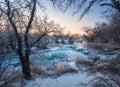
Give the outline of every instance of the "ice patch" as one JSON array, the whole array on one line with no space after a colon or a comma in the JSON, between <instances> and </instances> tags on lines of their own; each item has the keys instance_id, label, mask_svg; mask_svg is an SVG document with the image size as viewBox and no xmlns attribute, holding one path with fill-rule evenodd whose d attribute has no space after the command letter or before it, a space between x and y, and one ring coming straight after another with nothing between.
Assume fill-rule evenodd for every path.
<instances>
[{"instance_id":1,"label":"ice patch","mask_svg":"<svg viewBox=\"0 0 120 87\"><path fill-rule=\"evenodd\" d=\"M67 65L72 69L78 71L78 67L76 66L76 62L72 61L73 62L68 62Z\"/></svg>"}]
</instances>

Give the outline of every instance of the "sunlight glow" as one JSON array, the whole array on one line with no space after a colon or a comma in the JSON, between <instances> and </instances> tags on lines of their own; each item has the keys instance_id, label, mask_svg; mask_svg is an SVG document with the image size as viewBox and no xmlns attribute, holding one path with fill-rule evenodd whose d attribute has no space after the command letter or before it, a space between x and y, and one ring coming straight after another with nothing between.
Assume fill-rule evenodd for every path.
<instances>
[{"instance_id":1,"label":"sunlight glow","mask_svg":"<svg viewBox=\"0 0 120 87\"><path fill-rule=\"evenodd\" d=\"M76 33L80 34L84 34L83 29L82 31L82 27L92 27L94 26L96 22L101 21L99 22L103 21L105 21L101 19L101 13L102 13L104 9L101 9L101 7L97 6L91 10L90 11L88 15L87 13L81 21L78 21L79 17L79 13L77 16L72 16L72 10L71 12L69 11L68 11L64 13L63 13L59 10L58 9L54 9L54 7L49 2L45 1L44 2L43 4L46 6L46 12L48 15L49 20L51 20L55 21L55 23L59 24L63 27L65 27L64 32L65 33L66 33L70 32L74 34Z\"/></svg>"}]
</instances>

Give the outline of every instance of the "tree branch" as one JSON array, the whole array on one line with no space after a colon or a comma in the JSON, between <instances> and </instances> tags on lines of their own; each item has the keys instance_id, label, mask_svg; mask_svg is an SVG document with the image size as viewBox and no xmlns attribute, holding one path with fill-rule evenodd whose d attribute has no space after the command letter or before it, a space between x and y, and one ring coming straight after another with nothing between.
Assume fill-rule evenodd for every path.
<instances>
[{"instance_id":1,"label":"tree branch","mask_svg":"<svg viewBox=\"0 0 120 87\"><path fill-rule=\"evenodd\" d=\"M6 3L6 5L8 9L7 9L7 16L8 16L8 19L14 30L15 33L15 36L16 36L18 43L18 49L17 50L18 52L22 52L22 42L20 37L16 26L12 19L13 18L13 13L11 12L11 7L10 6L9 0L5 0ZM12 15L11 15L12 14Z\"/></svg>"},{"instance_id":2,"label":"tree branch","mask_svg":"<svg viewBox=\"0 0 120 87\"><path fill-rule=\"evenodd\" d=\"M28 34L30 28L35 14L36 6L36 1L38 0L33 0L33 8L31 14L30 21L29 19L28 26L27 25L26 30L25 34Z\"/></svg>"},{"instance_id":3,"label":"tree branch","mask_svg":"<svg viewBox=\"0 0 120 87\"><path fill-rule=\"evenodd\" d=\"M102 3L104 4L100 4L100 6L109 6L115 8L115 6L110 3Z\"/></svg>"},{"instance_id":4,"label":"tree branch","mask_svg":"<svg viewBox=\"0 0 120 87\"><path fill-rule=\"evenodd\" d=\"M41 39L48 34L44 33L37 39L37 40L30 45L30 47L31 47L41 40Z\"/></svg>"},{"instance_id":5,"label":"tree branch","mask_svg":"<svg viewBox=\"0 0 120 87\"><path fill-rule=\"evenodd\" d=\"M33 0L33 6L31 14L30 19L28 23L28 27L27 25L26 30L24 37L25 47L25 58L29 58L30 48L28 38L28 33L32 24L35 13L36 7L36 1L38 0Z\"/></svg>"},{"instance_id":6,"label":"tree branch","mask_svg":"<svg viewBox=\"0 0 120 87\"><path fill-rule=\"evenodd\" d=\"M90 0L88 7L87 6L82 14L81 13L80 20L81 20L86 13L87 13L97 0L92 0L91 2Z\"/></svg>"}]
</instances>

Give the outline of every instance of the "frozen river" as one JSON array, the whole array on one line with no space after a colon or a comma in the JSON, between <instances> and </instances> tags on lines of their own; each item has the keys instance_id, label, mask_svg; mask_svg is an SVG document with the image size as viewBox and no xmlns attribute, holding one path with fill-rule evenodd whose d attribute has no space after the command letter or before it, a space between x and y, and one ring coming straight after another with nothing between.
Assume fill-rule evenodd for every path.
<instances>
[{"instance_id":1,"label":"frozen river","mask_svg":"<svg viewBox=\"0 0 120 87\"><path fill-rule=\"evenodd\" d=\"M77 59L87 59L93 56L99 56L104 59L105 58L107 57L105 56L110 57L115 57L116 55L117 54L113 55L107 55L101 54L97 51L90 49L86 48L81 44L75 44L71 45L51 45L47 48L49 49L41 50L39 50L35 52L36 53L30 55L30 61L31 65L46 65L60 62L61 61L73 61ZM9 64L9 68L13 68L20 67L20 64L18 56L12 55L8 55L7 58L8 56L7 60L4 61L2 65L2 67L4 67L8 64Z\"/></svg>"},{"instance_id":2,"label":"frozen river","mask_svg":"<svg viewBox=\"0 0 120 87\"><path fill-rule=\"evenodd\" d=\"M78 49L74 46L76 45L60 45L58 46L53 47L55 46L53 46L48 49L44 50L38 51L34 54L33 53L30 57L32 63L35 64L44 64L57 63L61 61L65 61L68 60L68 61L73 58L79 58L77 57L86 58L89 56L94 54L95 53L91 50L85 48L83 49L84 48Z\"/></svg>"}]
</instances>

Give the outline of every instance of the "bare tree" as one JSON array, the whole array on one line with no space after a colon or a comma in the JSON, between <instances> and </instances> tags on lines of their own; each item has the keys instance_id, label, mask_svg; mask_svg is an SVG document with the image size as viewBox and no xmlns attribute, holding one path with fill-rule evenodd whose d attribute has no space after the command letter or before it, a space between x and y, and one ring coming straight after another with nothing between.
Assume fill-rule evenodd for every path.
<instances>
[{"instance_id":1,"label":"bare tree","mask_svg":"<svg viewBox=\"0 0 120 87\"><path fill-rule=\"evenodd\" d=\"M55 30L60 29L60 27L59 27L52 22L47 22L46 19L40 23L39 23L37 19L38 19L36 15L37 11L37 9L39 6L41 10L44 10L44 8L39 2L39 0L2 0L4 1L0 1L0 17L2 20L0 21L4 22L1 24L4 26L6 26L6 24L10 24L10 26L6 28L9 30L12 26L12 30L14 31L14 36L16 39L16 49L17 53L19 56L20 61L22 66L22 71L25 79L31 79L30 66L29 58L30 52L30 48L40 41L42 37L46 36L48 33L55 32ZM31 43L30 42L29 35L31 30L33 30L33 28L36 29L38 29L39 32L41 32L40 36L34 41Z\"/></svg>"},{"instance_id":2,"label":"bare tree","mask_svg":"<svg viewBox=\"0 0 120 87\"><path fill-rule=\"evenodd\" d=\"M119 15L120 17L120 13L118 12L119 11L115 12L109 15L109 19L107 15L108 23L96 23L96 26L93 28L91 28L87 27L89 28L84 28L84 29L87 34L86 37L84 34L84 38L85 37L87 41L93 42L97 42L102 43L100 42L104 43L109 42L110 43L119 44L120 42L120 25L119 24L120 20Z\"/></svg>"},{"instance_id":3,"label":"bare tree","mask_svg":"<svg viewBox=\"0 0 120 87\"><path fill-rule=\"evenodd\" d=\"M30 47L28 39L28 34L31 27L32 22L35 14L36 6L36 1L38 0L31 0L31 2L27 0L26 1L24 0L22 1L24 2L20 1L15 0L17 1L16 2L13 0L14 1L4 0L5 1L1 2L1 4L4 3L5 9L3 7L0 7L4 9L1 9L1 11L5 13L4 15L6 15L7 19L10 23L14 31L15 36L17 40L17 52L19 56L22 66L22 68L23 74L25 79L29 79L31 78L30 69L29 57L30 53ZM24 14L20 11L25 10L22 8L26 8L26 9L28 8L30 10L28 21L25 27L24 41L25 47L24 54L23 52L22 43L23 45L22 38L20 35L18 27L18 23L19 24L21 23L18 21L22 21L19 19L23 16L20 15L26 15ZM24 4L23 6L22 3ZM16 4L16 8L15 6Z\"/></svg>"}]
</instances>

